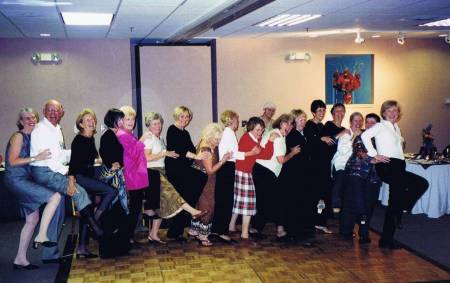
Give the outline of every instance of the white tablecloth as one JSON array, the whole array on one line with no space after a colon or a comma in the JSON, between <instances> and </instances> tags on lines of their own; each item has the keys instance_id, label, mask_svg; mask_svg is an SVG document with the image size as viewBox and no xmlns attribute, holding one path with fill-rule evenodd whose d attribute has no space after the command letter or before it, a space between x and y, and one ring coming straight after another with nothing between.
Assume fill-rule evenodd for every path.
<instances>
[{"instance_id":1,"label":"white tablecloth","mask_svg":"<svg viewBox=\"0 0 450 283\"><path fill-rule=\"evenodd\" d=\"M407 163L406 168L407 171L414 173L425 178L429 183L429 188L413 207L412 214L419 214L424 213L431 218L437 218L445 214L450 214L450 165L434 165L425 169L420 165ZM389 197L389 188L388 184L384 183L383 184L380 191L379 199L383 205L387 206Z\"/></svg>"}]
</instances>

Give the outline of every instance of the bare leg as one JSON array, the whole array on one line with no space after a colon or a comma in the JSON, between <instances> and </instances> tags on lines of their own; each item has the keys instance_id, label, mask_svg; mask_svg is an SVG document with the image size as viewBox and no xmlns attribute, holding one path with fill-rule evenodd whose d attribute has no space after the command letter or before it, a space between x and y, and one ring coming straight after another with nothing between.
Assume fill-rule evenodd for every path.
<instances>
[{"instance_id":1,"label":"bare leg","mask_svg":"<svg viewBox=\"0 0 450 283\"><path fill-rule=\"evenodd\" d=\"M238 216L238 214L233 213L229 224L229 231L234 231L232 232L236 231L236 223Z\"/></svg>"},{"instance_id":2,"label":"bare leg","mask_svg":"<svg viewBox=\"0 0 450 283\"><path fill-rule=\"evenodd\" d=\"M162 220L161 218L156 218L158 219L153 219L152 223L151 228L149 231L149 235L151 239L158 241L160 241L160 238L158 237L158 233Z\"/></svg>"},{"instance_id":3,"label":"bare leg","mask_svg":"<svg viewBox=\"0 0 450 283\"><path fill-rule=\"evenodd\" d=\"M36 236L35 241L40 242L48 241L48 238L47 233L48 227L53 217L61 199L61 195L58 193L54 193L50 198L43 211L40 224L39 229L38 235Z\"/></svg>"},{"instance_id":4,"label":"bare leg","mask_svg":"<svg viewBox=\"0 0 450 283\"><path fill-rule=\"evenodd\" d=\"M25 224L22 229L21 231L18 251L14 261L15 265L16 264L27 266L26 265L30 264L28 260L26 255L29 244L35 228L39 220L39 211L37 210L26 216Z\"/></svg>"},{"instance_id":5,"label":"bare leg","mask_svg":"<svg viewBox=\"0 0 450 283\"><path fill-rule=\"evenodd\" d=\"M249 238L249 228L250 224L251 216L247 215L243 215L242 218L242 226L241 237L245 239Z\"/></svg>"},{"instance_id":6,"label":"bare leg","mask_svg":"<svg viewBox=\"0 0 450 283\"><path fill-rule=\"evenodd\" d=\"M186 202L180 207L192 215L195 215L200 213L201 211L194 208L187 203Z\"/></svg>"}]
</instances>

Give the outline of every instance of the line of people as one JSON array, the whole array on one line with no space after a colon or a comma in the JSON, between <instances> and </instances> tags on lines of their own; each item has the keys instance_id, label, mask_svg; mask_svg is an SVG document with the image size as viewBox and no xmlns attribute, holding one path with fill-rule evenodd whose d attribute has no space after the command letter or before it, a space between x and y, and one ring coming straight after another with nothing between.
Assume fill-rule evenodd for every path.
<instances>
[{"instance_id":1,"label":"line of people","mask_svg":"<svg viewBox=\"0 0 450 283\"><path fill-rule=\"evenodd\" d=\"M56 100L48 100L44 107L42 122L34 110L26 108L20 110L17 125L20 130L12 135L6 151L6 185L18 198L26 218L26 224L22 230L18 252L13 265L17 269L36 269L27 259L26 252L39 217L39 207L45 204L38 233L32 247L44 246L48 258L43 261L54 262L58 260L57 240L64 214L61 195L70 196L81 216L77 257L92 258L98 256L87 249L90 234L100 241L99 252L103 258L126 254L133 245L135 231L140 213L149 222L148 241L155 244L167 244L158 234L162 219L171 219L167 234L168 239L185 243L184 230L189 225L188 235L195 238L203 246L212 246L216 241L231 244L237 242L231 236L237 232L237 217L242 216L240 239L242 243L265 238L263 231L268 222L276 223L276 241L298 241L307 244L316 231L328 234L333 232L327 227L327 220L339 212L340 221L339 232L345 239L352 239L354 224L359 224L359 243L370 243L368 227L381 182L388 182L391 192L380 247L397 248L393 237L396 224L403 210L410 210L416 201L425 191L428 185L423 178L405 171L401 134L397 124L400 117L400 107L396 101L386 101L381 108L382 121L375 113L365 117L366 131L362 131L363 117L358 111L350 115L350 129L341 126L346 112L344 104L334 104L331 110L333 120L322 125L327 106L320 100L314 100L311 105L312 119L308 120L305 111L297 109L273 119L276 109L273 103L265 103L263 116L248 119L244 135L238 140L239 115L230 109L221 113L221 123L209 123L202 131L199 143L195 147L187 128L193 117L192 111L184 106L176 107L173 113L174 123L168 127L166 141L161 136L164 120L160 113L150 112L144 118L147 130L138 140L133 133L136 123L136 111L130 106L110 109L103 118L107 130L101 135L99 152L95 145L97 119L93 109L82 109L75 122L78 132L69 150L65 149L64 139L59 123L64 113L62 105Z\"/></svg>"}]
</instances>

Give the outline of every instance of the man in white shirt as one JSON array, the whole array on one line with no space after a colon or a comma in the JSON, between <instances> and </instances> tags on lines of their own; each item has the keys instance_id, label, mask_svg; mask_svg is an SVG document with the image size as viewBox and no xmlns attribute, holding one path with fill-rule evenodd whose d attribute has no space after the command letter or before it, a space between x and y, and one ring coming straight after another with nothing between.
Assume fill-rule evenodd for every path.
<instances>
[{"instance_id":1,"label":"man in white shirt","mask_svg":"<svg viewBox=\"0 0 450 283\"><path fill-rule=\"evenodd\" d=\"M36 126L31 135L31 156L34 156L45 149L50 149L51 154L51 158L43 161L35 161L31 163L32 173L33 179L38 183L50 189L58 192L62 194L71 196L74 203L80 213L88 222L91 227L97 235L101 236L103 232L93 218L90 208L91 201L85 189L75 183L74 179L70 180L67 176L68 168L67 164L70 159L70 150L65 150L63 136L59 122L64 113L62 105L57 100L50 100L45 104L43 112L44 117ZM54 227L63 222L64 213L57 213L55 221L52 222L49 228L49 240L57 242L59 229ZM44 263L53 262L54 254L48 258L44 255Z\"/></svg>"}]
</instances>

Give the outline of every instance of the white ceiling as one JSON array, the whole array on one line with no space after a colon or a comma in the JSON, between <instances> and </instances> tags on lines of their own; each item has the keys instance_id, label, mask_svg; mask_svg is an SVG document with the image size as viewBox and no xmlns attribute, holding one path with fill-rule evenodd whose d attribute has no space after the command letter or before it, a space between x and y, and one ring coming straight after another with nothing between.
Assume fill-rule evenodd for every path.
<instances>
[{"instance_id":1,"label":"white ceiling","mask_svg":"<svg viewBox=\"0 0 450 283\"><path fill-rule=\"evenodd\" d=\"M39 38L41 33L50 33L52 38L125 38L155 40L167 39L188 26L194 26L223 9L242 0L53 0L0 0L0 38ZM450 18L450 0L277 0L215 30L209 30L196 37L201 38L235 37L240 36L254 37L273 36L307 36L306 31L310 32L337 29L351 29L360 28L364 37L374 33L392 37L403 31L408 37L435 37L439 34L450 32L450 28L427 28L417 26L426 22ZM115 15L111 26L105 27L84 26L80 27L64 25L60 12L96 12L111 13ZM322 14L322 18L290 27L282 27L265 28L254 26L257 23L281 13L298 14Z\"/></svg>"}]
</instances>

